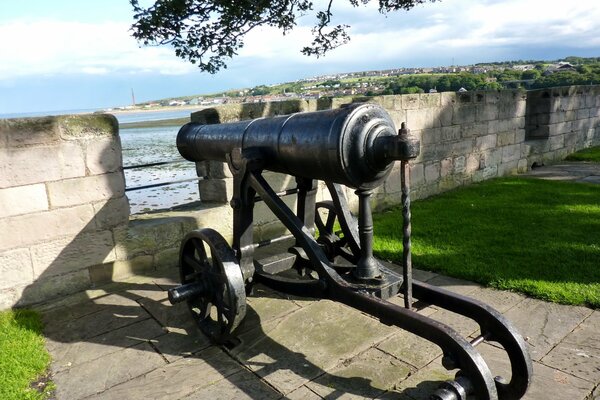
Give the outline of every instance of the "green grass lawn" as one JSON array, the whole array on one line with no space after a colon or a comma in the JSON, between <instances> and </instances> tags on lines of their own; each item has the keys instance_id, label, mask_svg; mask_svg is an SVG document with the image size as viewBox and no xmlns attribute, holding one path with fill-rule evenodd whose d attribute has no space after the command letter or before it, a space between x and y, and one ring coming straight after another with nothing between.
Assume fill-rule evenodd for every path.
<instances>
[{"instance_id":1,"label":"green grass lawn","mask_svg":"<svg viewBox=\"0 0 600 400\"><path fill-rule=\"evenodd\" d=\"M47 382L44 378L50 361L50 357L45 348L42 332L42 323L38 314L30 310L0 311L0 399L6 400L37 399L44 399L48 397L54 386L51 382ZM33 384L36 380L38 384ZM31 388L36 385L36 389Z\"/></svg>"},{"instance_id":2,"label":"green grass lawn","mask_svg":"<svg viewBox=\"0 0 600 400\"><path fill-rule=\"evenodd\" d=\"M581 150L566 157L566 160L571 161L581 161L600 162L600 146L596 146L598 147L593 147Z\"/></svg>"},{"instance_id":3,"label":"green grass lawn","mask_svg":"<svg viewBox=\"0 0 600 400\"><path fill-rule=\"evenodd\" d=\"M541 299L567 304L585 305L600 309L600 185L550 181L522 178L503 178L472 185L421 201L414 202L412 207L413 261L415 267L477 282L497 288L521 292ZM398 262L402 260L402 221L400 208L375 215L375 249L380 258Z\"/></svg>"}]
</instances>

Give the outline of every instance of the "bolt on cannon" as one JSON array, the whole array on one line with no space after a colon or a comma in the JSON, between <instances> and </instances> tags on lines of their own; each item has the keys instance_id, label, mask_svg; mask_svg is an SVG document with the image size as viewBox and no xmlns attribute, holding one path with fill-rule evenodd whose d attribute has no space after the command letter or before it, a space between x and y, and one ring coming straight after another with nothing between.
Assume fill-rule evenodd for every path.
<instances>
[{"instance_id":1,"label":"bolt on cannon","mask_svg":"<svg viewBox=\"0 0 600 400\"><path fill-rule=\"evenodd\" d=\"M532 364L523 338L505 317L487 305L476 300L412 279L410 244L410 212L409 161L419 156L420 142L410 135L405 125L397 132L390 117L384 109L374 104L355 104L336 109L213 125L190 123L183 126L177 137L177 145L182 157L195 162L208 160L226 162L233 174L234 188L230 204L233 209L233 242L232 246L215 230L208 228L192 231L182 241L180 256L181 286L168 290L171 303L187 302L193 317L202 331L217 343L225 343L233 337L246 312L246 296L255 281L287 294L329 299L343 303L378 318L382 323L399 327L435 343L443 350L443 366L449 370L458 369L455 379L444 383L430 398L438 400L462 400L472 395L481 400L518 399L527 391L532 375ZM395 161L401 161L403 224L403 273L399 274L383 265L373 254L373 224L370 201L373 189L381 185L391 171ZM294 243L273 262L263 265L254 259L255 250L266 243L255 243L253 237L253 212L256 201L263 201L288 230ZM473 319L479 324L481 334L470 342L451 327L415 312L413 297L424 303L434 305ZM505 349L511 364L511 380L494 376L475 346L484 341L498 342ZM277 194L262 175L266 170L290 175L296 178L297 187ZM357 219L350 212L342 185L355 189L359 204ZM331 195L331 201L316 201L318 180L324 181ZM291 194L298 196L295 212L280 197ZM397 294L404 294L404 308L386 300ZM265 244L279 242L281 238L274 238Z\"/></svg>"}]
</instances>

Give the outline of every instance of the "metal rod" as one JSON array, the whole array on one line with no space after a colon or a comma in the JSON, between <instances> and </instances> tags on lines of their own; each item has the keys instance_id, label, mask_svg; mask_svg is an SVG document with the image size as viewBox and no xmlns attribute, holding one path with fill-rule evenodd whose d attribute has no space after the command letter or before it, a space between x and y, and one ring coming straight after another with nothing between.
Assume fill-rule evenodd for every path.
<instances>
[{"instance_id":1,"label":"metal rod","mask_svg":"<svg viewBox=\"0 0 600 400\"><path fill-rule=\"evenodd\" d=\"M403 270L404 288L403 292L404 298L404 304L407 309L412 309L412 267L411 244L411 221L410 198L410 167L408 161L403 160L401 163L401 180L403 228ZM408 135L408 129L403 121L398 135Z\"/></svg>"},{"instance_id":2,"label":"metal rod","mask_svg":"<svg viewBox=\"0 0 600 400\"><path fill-rule=\"evenodd\" d=\"M196 181L202 180L205 178L201 177L194 177L196 178L192 178L180 180L165 182L153 184L141 186L131 188L127 188L126 187L125 192L147 189L164 186L181 183Z\"/></svg>"},{"instance_id":3,"label":"metal rod","mask_svg":"<svg viewBox=\"0 0 600 400\"><path fill-rule=\"evenodd\" d=\"M152 163L135 165L125 166L124 165L123 170L141 168L171 164L175 164L184 162L188 161L182 158L178 160L176 160L164 161Z\"/></svg>"},{"instance_id":4,"label":"metal rod","mask_svg":"<svg viewBox=\"0 0 600 400\"><path fill-rule=\"evenodd\" d=\"M295 194L298 193L298 188L294 188L292 189L288 189L283 191L277 192L276 191L276 195L279 197L282 197ZM255 202L260 202L264 200L259 196L255 196L254 201Z\"/></svg>"},{"instance_id":5,"label":"metal rod","mask_svg":"<svg viewBox=\"0 0 600 400\"><path fill-rule=\"evenodd\" d=\"M266 246L272 244L295 238L295 236L291 234L286 234L288 235L284 235L271 239L264 240L253 244L252 246L256 249L257 248L261 248Z\"/></svg>"}]
</instances>

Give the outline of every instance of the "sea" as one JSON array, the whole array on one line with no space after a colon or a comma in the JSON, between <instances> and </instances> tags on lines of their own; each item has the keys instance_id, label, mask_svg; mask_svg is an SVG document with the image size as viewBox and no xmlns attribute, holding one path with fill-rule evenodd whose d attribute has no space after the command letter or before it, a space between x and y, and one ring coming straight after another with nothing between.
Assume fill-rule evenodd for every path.
<instances>
[{"instance_id":1,"label":"sea","mask_svg":"<svg viewBox=\"0 0 600 400\"><path fill-rule=\"evenodd\" d=\"M197 178L195 164L185 160L180 156L176 146L176 138L180 125L136 128L120 127L119 132L122 148L124 172L126 183L126 194L129 200L131 213L136 214L168 210L188 204L200 201L197 181L175 182ZM113 114L121 124L136 122L171 120L188 117L193 110L184 110L147 111L137 112L117 112ZM0 114L0 118L21 118L71 114L92 113L98 110L64 110L60 111ZM144 167L135 167L165 161L177 161L166 165ZM141 187L156 184L162 184L154 188L136 189Z\"/></svg>"}]
</instances>

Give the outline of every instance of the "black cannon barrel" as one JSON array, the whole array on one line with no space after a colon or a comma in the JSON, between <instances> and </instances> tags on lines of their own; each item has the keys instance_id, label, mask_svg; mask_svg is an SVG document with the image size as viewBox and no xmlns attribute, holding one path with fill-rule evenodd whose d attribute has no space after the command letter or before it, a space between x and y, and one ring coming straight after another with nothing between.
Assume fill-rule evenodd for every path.
<instances>
[{"instance_id":1,"label":"black cannon barrel","mask_svg":"<svg viewBox=\"0 0 600 400\"><path fill-rule=\"evenodd\" d=\"M236 148L259 148L264 156L265 168L277 172L339 183L356 188L369 189L380 185L390 172L394 160L415 158L419 152L419 142L398 135L390 116L381 106L363 102L332 110L299 113L269 118L261 118L231 123L207 125L192 122L182 126L177 137L177 147L183 158L196 162L205 160L226 161L226 156Z\"/></svg>"}]
</instances>

